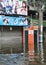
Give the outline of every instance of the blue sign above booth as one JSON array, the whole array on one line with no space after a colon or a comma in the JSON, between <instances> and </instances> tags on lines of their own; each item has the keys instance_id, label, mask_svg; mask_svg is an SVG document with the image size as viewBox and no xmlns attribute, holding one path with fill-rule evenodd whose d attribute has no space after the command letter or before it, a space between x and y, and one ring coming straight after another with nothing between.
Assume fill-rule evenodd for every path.
<instances>
[{"instance_id":1,"label":"blue sign above booth","mask_svg":"<svg viewBox=\"0 0 46 65\"><path fill-rule=\"evenodd\" d=\"M21 17L23 16L17 17L8 16L0 15L0 25L4 25L13 26L27 26L28 24L27 17Z\"/></svg>"}]
</instances>

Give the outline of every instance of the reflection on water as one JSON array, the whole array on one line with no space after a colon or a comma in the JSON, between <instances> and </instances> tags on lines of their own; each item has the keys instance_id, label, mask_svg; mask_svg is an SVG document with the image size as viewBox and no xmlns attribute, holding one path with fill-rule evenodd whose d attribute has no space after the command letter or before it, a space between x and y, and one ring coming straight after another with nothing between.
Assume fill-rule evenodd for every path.
<instances>
[{"instance_id":1,"label":"reflection on water","mask_svg":"<svg viewBox=\"0 0 46 65\"><path fill-rule=\"evenodd\" d=\"M24 61L24 55L20 53L16 54L0 54L0 64L7 65L23 65Z\"/></svg>"},{"instance_id":2,"label":"reflection on water","mask_svg":"<svg viewBox=\"0 0 46 65\"><path fill-rule=\"evenodd\" d=\"M25 62L24 58L25 58L23 53L19 53L15 54L0 54L0 64L2 65L46 65L44 62L44 64L40 64L42 63L36 61L36 60L31 62L26 61L26 63ZM27 63L28 62L28 64Z\"/></svg>"}]
</instances>

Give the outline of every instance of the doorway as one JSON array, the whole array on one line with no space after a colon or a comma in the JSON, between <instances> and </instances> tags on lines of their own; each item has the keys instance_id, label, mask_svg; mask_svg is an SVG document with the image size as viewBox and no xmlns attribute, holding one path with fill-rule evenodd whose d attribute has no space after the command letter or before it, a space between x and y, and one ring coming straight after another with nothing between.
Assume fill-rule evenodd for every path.
<instances>
[{"instance_id":1,"label":"doorway","mask_svg":"<svg viewBox=\"0 0 46 65\"><path fill-rule=\"evenodd\" d=\"M34 50L36 54L38 52L37 45L37 30L34 30Z\"/></svg>"}]
</instances>

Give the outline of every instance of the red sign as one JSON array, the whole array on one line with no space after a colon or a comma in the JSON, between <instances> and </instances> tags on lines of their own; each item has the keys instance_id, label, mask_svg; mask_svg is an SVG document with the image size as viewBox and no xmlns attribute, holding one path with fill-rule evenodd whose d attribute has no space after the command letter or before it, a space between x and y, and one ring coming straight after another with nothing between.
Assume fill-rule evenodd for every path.
<instances>
[{"instance_id":1,"label":"red sign","mask_svg":"<svg viewBox=\"0 0 46 65\"><path fill-rule=\"evenodd\" d=\"M34 32L33 27L29 29L28 32L28 44L29 54L29 58L30 58L34 59ZM32 59L30 59L30 60L31 60Z\"/></svg>"}]
</instances>

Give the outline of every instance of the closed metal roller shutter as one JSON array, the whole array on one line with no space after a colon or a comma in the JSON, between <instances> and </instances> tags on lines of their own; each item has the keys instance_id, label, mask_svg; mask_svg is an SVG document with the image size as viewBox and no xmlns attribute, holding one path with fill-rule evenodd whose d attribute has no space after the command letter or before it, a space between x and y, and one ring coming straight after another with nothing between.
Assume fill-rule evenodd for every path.
<instances>
[{"instance_id":1,"label":"closed metal roller shutter","mask_svg":"<svg viewBox=\"0 0 46 65\"><path fill-rule=\"evenodd\" d=\"M2 53L15 53L22 52L22 27L12 27L4 26L6 27L2 27L0 33L0 43L1 47L0 48Z\"/></svg>"}]
</instances>

